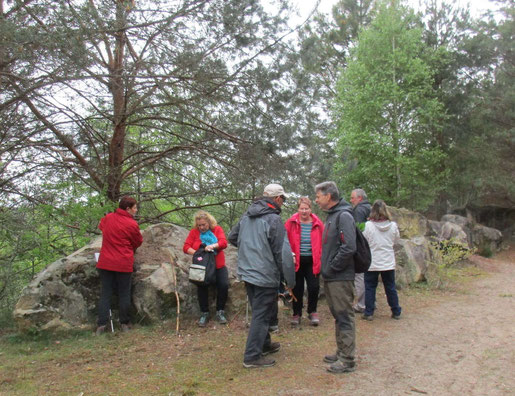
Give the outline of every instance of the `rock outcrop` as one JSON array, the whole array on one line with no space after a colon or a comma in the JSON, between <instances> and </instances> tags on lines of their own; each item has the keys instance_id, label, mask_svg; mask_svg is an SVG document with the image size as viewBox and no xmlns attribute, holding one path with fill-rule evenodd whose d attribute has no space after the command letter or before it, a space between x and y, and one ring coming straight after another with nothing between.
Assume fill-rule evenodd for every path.
<instances>
[{"instance_id":1,"label":"rock outcrop","mask_svg":"<svg viewBox=\"0 0 515 396\"><path fill-rule=\"evenodd\" d=\"M14 317L20 329L36 328L51 329L91 328L96 324L96 310L100 288L98 275L95 266L95 254L100 251L102 237L98 237L85 247L51 264L44 270L24 289L14 311ZM181 314L198 315L197 288L188 281L188 269L192 258L182 252L182 245L189 231L172 224L158 224L149 227L143 231L144 242L135 255L135 271L133 275L133 303L135 319L142 322L153 322L172 317L176 314L176 291L180 300ZM423 280L432 257L430 242L451 239L469 247L486 248L497 251L502 239L500 231L473 223L466 218L453 215L444 216L441 222L427 220L423 215L403 209L391 208L393 218L399 225L402 240L395 248L397 260L397 284L401 287ZM225 251L230 283L229 299L226 308L229 316L241 311L245 308L246 298L244 286L236 277L237 250L230 245Z\"/></svg>"}]
</instances>

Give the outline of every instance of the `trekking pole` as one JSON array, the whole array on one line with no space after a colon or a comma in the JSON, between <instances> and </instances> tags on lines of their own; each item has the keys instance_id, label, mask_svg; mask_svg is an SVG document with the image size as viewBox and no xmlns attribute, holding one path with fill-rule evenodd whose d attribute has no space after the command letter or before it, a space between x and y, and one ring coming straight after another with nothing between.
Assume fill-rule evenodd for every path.
<instances>
[{"instance_id":1,"label":"trekking pole","mask_svg":"<svg viewBox=\"0 0 515 396\"><path fill-rule=\"evenodd\" d=\"M109 313L110 321L111 329L112 333L114 333L114 329L113 320L112 313L111 309L109 309Z\"/></svg>"},{"instance_id":2,"label":"trekking pole","mask_svg":"<svg viewBox=\"0 0 515 396\"><path fill-rule=\"evenodd\" d=\"M245 321L246 327L249 327L249 301L248 296L247 294L246 303L246 310Z\"/></svg>"}]
</instances>

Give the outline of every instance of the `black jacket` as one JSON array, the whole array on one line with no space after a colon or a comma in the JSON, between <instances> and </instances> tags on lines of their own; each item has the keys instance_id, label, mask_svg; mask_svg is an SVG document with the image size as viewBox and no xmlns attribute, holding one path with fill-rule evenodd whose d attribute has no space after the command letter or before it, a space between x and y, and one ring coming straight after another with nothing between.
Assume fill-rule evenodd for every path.
<instances>
[{"instance_id":1,"label":"black jacket","mask_svg":"<svg viewBox=\"0 0 515 396\"><path fill-rule=\"evenodd\" d=\"M353 212L353 216L356 223L366 223L367 220L370 215L371 210L371 206L368 200L363 200L354 207Z\"/></svg>"}]
</instances>

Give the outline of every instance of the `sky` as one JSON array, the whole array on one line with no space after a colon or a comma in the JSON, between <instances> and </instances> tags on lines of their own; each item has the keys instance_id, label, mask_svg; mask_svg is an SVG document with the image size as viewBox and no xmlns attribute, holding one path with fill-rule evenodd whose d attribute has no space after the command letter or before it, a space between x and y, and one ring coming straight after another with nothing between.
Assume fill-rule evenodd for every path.
<instances>
[{"instance_id":1,"label":"sky","mask_svg":"<svg viewBox=\"0 0 515 396\"><path fill-rule=\"evenodd\" d=\"M449 0L446 2L450 2L462 7L463 7L470 3L471 15L477 18L489 9L493 10L497 8L495 5L487 0ZM291 1L299 11L302 16L298 19L303 21L309 14L316 4L316 0L291 0ZM321 12L328 14L331 12L332 6L338 2L338 0L321 0L318 9ZM408 3L415 9L419 9L419 0L408 0Z\"/></svg>"}]
</instances>

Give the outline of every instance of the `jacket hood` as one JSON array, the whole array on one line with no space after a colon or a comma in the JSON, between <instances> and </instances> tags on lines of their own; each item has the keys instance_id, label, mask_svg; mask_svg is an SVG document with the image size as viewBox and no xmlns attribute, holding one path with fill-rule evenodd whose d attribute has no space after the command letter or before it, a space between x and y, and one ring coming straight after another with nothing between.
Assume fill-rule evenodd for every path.
<instances>
[{"instance_id":1,"label":"jacket hood","mask_svg":"<svg viewBox=\"0 0 515 396\"><path fill-rule=\"evenodd\" d=\"M247 211L247 215L250 217L257 217L272 213L279 214L281 213L281 209L276 205L272 199L268 198L263 198L258 200L251 204Z\"/></svg>"},{"instance_id":2,"label":"jacket hood","mask_svg":"<svg viewBox=\"0 0 515 396\"><path fill-rule=\"evenodd\" d=\"M344 199L342 197L338 203L338 204L326 211L329 215L330 214L344 210L348 212L352 215L352 206Z\"/></svg>"},{"instance_id":3,"label":"jacket hood","mask_svg":"<svg viewBox=\"0 0 515 396\"><path fill-rule=\"evenodd\" d=\"M391 227L392 223L390 220L386 220L384 221L372 221L372 224L380 231L384 232L388 231Z\"/></svg>"}]
</instances>

